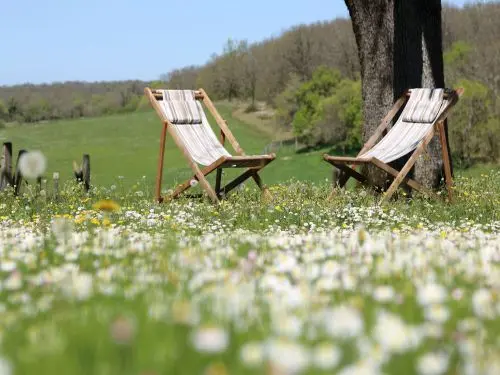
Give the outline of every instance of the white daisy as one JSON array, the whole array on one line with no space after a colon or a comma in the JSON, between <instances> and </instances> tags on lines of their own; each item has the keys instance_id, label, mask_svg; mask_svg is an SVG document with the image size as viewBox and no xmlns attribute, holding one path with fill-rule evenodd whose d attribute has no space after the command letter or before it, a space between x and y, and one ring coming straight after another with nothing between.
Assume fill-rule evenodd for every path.
<instances>
[{"instance_id":1,"label":"white daisy","mask_svg":"<svg viewBox=\"0 0 500 375\"><path fill-rule=\"evenodd\" d=\"M216 353L225 351L229 343L229 336L227 332L222 328L215 326L204 326L196 329L193 333L191 337L192 344L197 351L201 352L212 353Z\"/></svg>"},{"instance_id":2,"label":"white daisy","mask_svg":"<svg viewBox=\"0 0 500 375\"><path fill-rule=\"evenodd\" d=\"M439 375L444 373L448 368L449 358L447 354L441 353L428 353L419 358L417 365L417 369L419 374L424 375Z\"/></svg>"},{"instance_id":3,"label":"white daisy","mask_svg":"<svg viewBox=\"0 0 500 375\"><path fill-rule=\"evenodd\" d=\"M332 344L328 343L324 343L316 345L312 352L312 361L316 367L325 370L332 369L336 367L339 363L342 357L342 353L340 349L336 346Z\"/></svg>"},{"instance_id":4,"label":"white daisy","mask_svg":"<svg viewBox=\"0 0 500 375\"><path fill-rule=\"evenodd\" d=\"M259 366L263 363L264 359L264 351L261 343L255 342L248 342L241 347L240 353L240 357L242 361L246 366L250 367L254 367Z\"/></svg>"},{"instance_id":5,"label":"white daisy","mask_svg":"<svg viewBox=\"0 0 500 375\"><path fill-rule=\"evenodd\" d=\"M332 337L345 338L353 338L359 336L362 332L364 328L364 321L359 311L355 308L343 305L330 310L327 310L324 317L325 319L326 330Z\"/></svg>"},{"instance_id":6,"label":"white daisy","mask_svg":"<svg viewBox=\"0 0 500 375\"><path fill-rule=\"evenodd\" d=\"M419 304L425 306L427 305L443 303L447 297L448 292L444 286L435 283L431 283L417 288L417 300Z\"/></svg>"}]
</instances>

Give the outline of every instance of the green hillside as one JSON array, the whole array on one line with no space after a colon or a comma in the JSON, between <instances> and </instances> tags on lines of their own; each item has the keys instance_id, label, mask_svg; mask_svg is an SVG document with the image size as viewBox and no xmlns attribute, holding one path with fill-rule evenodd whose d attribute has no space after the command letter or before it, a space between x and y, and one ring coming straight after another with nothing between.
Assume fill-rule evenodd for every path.
<instances>
[{"instance_id":1,"label":"green hillside","mask_svg":"<svg viewBox=\"0 0 500 375\"><path fill-rule=\"evenodd\" d=\"M53 172L59 171L62 181L72 177L72 160L80 161L83 153L89 153L91 157L92 183L107 186L118 183L130 186L145 177L151 187L155 176L161 127L159 117L152 111L103 117L61 121L32 125L21 125L0 130L0 142L11 141L13 145L15 158L20 148L41 150L48 158L47 178L51 178ZM268 166L263 174L266 183L270 184L294 178L318 181L329 177L330 173L327 164L321 161L321 152L297 155L290 151L280 151L278 159ZM266 145L272 140L270 135L255 127L244 123L232 117L230 107L226 105L218 105L219 111L226 120L240 143L247 153L262 153ZM164 185L166 189L174 183L189 177L190 171L182 155L168 136L165 156ZM212 118L211 123L217 132L215 122Z\"/></svg>"}]
</instances>

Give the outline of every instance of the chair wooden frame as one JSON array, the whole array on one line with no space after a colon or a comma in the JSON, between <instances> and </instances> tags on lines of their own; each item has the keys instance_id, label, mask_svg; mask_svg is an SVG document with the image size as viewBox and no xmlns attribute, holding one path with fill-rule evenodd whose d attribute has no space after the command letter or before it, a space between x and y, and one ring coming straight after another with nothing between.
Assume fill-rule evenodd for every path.
<instances>
[{"instance_id":1,"label":"chair wooden frame","mask_svg":"<svg viewBox=\"0 0 500 375\"><path fill-rule=\"evenodd\" d=\"M388 189L383 195L381 203L386 203L396 191L400 184L404 184L411 188L416 190L433 198L437 198L437 194L428 189L413 179L406 177L421 154L425 151L427 146L437 132L439 136L442 152L446 185L450 202L452 198L452 176L445 130L444 122L451 109L457 102L464 91L463 87L445 92L445 98L449 100L441 115L436 118L431 129L420 142L409 157L402 169L398 171L389 165L374 157L368 158L362 158L361 156L376 145L380 137L385 136L387 128L403 106L408 100L410 96L410 90L406 90L403 94L394 104L373 134L364 145L356 157L347 157L335 156L324 154L322 159L331 164L340 171L339 178L333 185L342 188L343 188L351 176L364 185L373 186L369 181L367 177L357 171L356 166L364 164L371 164L391 175L394 179ZM383 190L382 188L376 186L378 189Z\"/></svg>"},{"instance_id":2,"label":"chair wooden frame","mask_svg":"<svg viewBox=\"0 0 500 375\"><path fill-rule=\"evenodd\" d=\"M163 172L166 136L168 132L186 159L194 174L192 178L177 186L175 190L165 199L168 200L177 198L192 186L191 182L195 180L199 182L201 187L205 190L212 202L216 204L232 190L251 177L264 194L270 194L257 173L276 158L275 153L264 155L246 155L244 151L228 127L226 120L221 116L205 91L201 88L195 91L195 99L200 100L211 113L220 129L220 139L222 146L228 140L237 155L228 157L223 156L204 168L200 167L191 156L181 140L172 128L170 123L163 112L159 103L163 98L161 91L146 87L144 91L154 109L162 121L162 129L160 141L160 147L155 188L155 199L160 203L166 200L161 196L161 187ZM221 188L223 168L247 168L244 172ZM216 180L214 189L205 177L216 169Z\"/></svg>"}]
</instances>

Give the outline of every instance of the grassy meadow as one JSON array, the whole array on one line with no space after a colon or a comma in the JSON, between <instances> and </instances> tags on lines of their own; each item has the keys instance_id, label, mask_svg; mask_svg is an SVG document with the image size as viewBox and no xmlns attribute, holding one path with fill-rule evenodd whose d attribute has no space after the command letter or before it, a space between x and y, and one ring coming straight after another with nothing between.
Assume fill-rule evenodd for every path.
<instances>
[{"instance_id":1,"label":"grassy meadow","mask_svg":"<svg viewBox=\"0 0 500 375\"><path fill-rule=\"evenodd\" d=\"M84 118L76 120L63 120L55 122L32 125L21 125L0 130L0 141L12 141L15 157L20 148L41 150L48 158L47 175L49 179L53 172L59 172L62 180L72 179L72 160L80 162L84 153L90 154L92 183L98 186L120 184L130 187L145 176L151 187L155 177L158 157L161 123L155 112L151 111L94 118ZM279 158L266 168L262 175L266 183L273 184L294 178L299 180L322 181L330 177L330 167L321 160L322 152L318 151L299 155L294 154L294 150L285 148L279 152ZM244 123L231 115L232 106L226 104L217 106L221 114L227 120L232 131L247 154L261 154L272 139L272 133L252 124ZM168 134L165 156L164 187L168 188L192 176L183 156ZM211 123L218 135L216 122L210 117ZM231 171L227 171L228 178L235 174ZM231 146L227 143L228 150L232 151Z\"/></svg>"},{"instance_id":2,"label":"grassy meadow","mask_svg":"<svg viewBox=\"0 0 500 375\"><path fill-rule=\"evenodd\" d=\"M0 192L0 375L54 374L97 375L219 375L252 374L287 375L358 374L493 375L500 374L500 169L496 166L484 166L457 173L454 202L434 201L418 196L379 206L376 197L364 189L339 191L328 201L330 167L321 160L321 151L301 155L285 149L263 174L273 197L265 201L249 183L217 207L205 201L181 199L160 206L151 199L160 128L156 114L150 112L3 129L0 136L13 142L14 148L41 149L48 158L48 176L56 170L67 180L56 198L50 188L37 192L29 185L18 198L9 191ZM266 133L230 117L230 107L220 108L247 153L261 153L271 137ZM85 153L91 154L93 190L87 195L71 178L71 161ZM165 184L190 176L178 150L169 142Z\"/></svg>"},{"instance_id":3,"label":"grassy meadow","mask_svg":"<svg viewBox=\"0 0 500 375\"><path fill-rule=\"evenodd\" d=\"M129 186L144 176L151 181L155 179L161 129L161 123L155 112L151 111L94 118L84 118L76 120L63 120L50 123L31 125L22 125L0 130L0 136L3 141L8 140L12 142L16 154L20 148L41 150L48 158L47 176L56 171L60 173L62 179L72 178L72 159L80 162L84 153L90 154L91 162L92 182L97 185L111 185L118 182L119 176L128 177L121 182ZM164 181L171 184L180 179L188 178L189 170L183 156L168 136L165 157ZM248 152L260 152L268 140L260 133L235 120L231 127L238 139L244 139Z\"/></svg>"}]
</instances>

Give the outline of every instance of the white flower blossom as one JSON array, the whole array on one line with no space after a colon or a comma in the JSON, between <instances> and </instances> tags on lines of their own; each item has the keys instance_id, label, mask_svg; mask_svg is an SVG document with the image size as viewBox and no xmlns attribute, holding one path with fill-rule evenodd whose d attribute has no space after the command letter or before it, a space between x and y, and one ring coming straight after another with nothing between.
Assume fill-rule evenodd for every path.
<instances>
[{"instance_id":1,"label":"white flower blossom","mask_svg":"<svg viewBox=\"0 0 500 375\"><path fill-rule=\"evenodd\" d=\"M240 351L240 357L242 361L246 366L251 367L261 366L264 360L265 356L264 350L262 344L258 342L246 342L242 347Z\"/></svg>"},{"instance_id":2,"label":"white flower blossom","mask_svg":"<svg viewBox=\"0 0 500 375\"><path fill-rule=\"evenodd\" d=\"M413 327L408 326L401 318L392 313L382 311L377 314L377 319L373 331L373 336L384 351L391 353L402 353L415 347L420 343L420 336L417 330Z\"/></svg>"},{"instance_id":3,"label":"white flower blossom","mask_svg":"<svg viewBox=\"0 0 500 375\"><path fill-rule=\"evenodd\" d=\"M475 315L481 318L488 319L494 319L495 313L493 303L493 299L490 291L484 288L482 288L475 291L472 297L472 304Z\"/></svg>"},{"instance_id":4,"label":"white flower blossom","mask_svg":"<svg viewBox=\"0 0 500 375\"><path fill-rule=\"evenodd\" d=\"M220 327L214 326L203 326L198 328L192 333L191 340L194 347L198 352L216 353L225 351L229 344L229 336L227 331Z\"/></svg>"},{"instance_id":5,"label":"white flower blossom","mask_svg":"<svg viewBox=\"0 0 500 375\"><path fill-rule=\"evenodd\" d=\"M420 375L439 375L445 373L448 367L449 358L447 354L441 353L427 353L419 358L417 365L417 370Z\"/></svg>"},{"instance_id":6,"label":"white flower blossom","mask_svg":"<svg viewBox=\"0 0 500 375\"><path fill-rule=\"evenodd\" d=\"M362 332L364 328L364 321L359 311L355 308L344 305L326 311L324 318L326 327L326 332L333 337L342 338L353 338L359 336Z\"/></svg>"},{"instance_id":7,"label":"white flower blossom","mask_svg":"<svg viewBox=\"0 0 500 375\"><path fill-rule=\"evenodd\" d=\"M385 303L393 301L395 297L395 293L394 289L390 286L384 286L386 285L382 286L377 286L373 291L373 298L377 301L383 303Z\"/></svg>"},{"instance_id":8,"label":"white flower blossom","mask_svg":"<svg viewBox=\"0 0 500 375\"><path fill-rule=\"evenodd\" d=\"M433 304L438 304L442 303L446 300L448 292L444 286L437 284L432 283L419 287L417 291L417 300L420 304L425 306Z\"/></svg>"},{"instance_id":9,"label":"white flower blossom","mask_svg":"<svg viewBox=\"0 0 500 375\"><path fill-rule=\"evenodd\" d=\"M267 344L267 356L272 365L278 369L278 373L291 374L297 374L307 368L310 362L310 353L300 344L289 341L277 339L271 339Z\"/></svg>"},{"instance_id":10,"label":"white flower blossom","mask_svg":"<svg viewBox=\"0 0 500 375\"><path fill-rule=\"evenodd\" d=\"M342 357L342 353L340 349L336 346L332 344L328 343L322 343L315 346L311 354L311 357L313 365L320 369L327 370L335 368L339 364Z\"/></svg>"}]
</instances>

